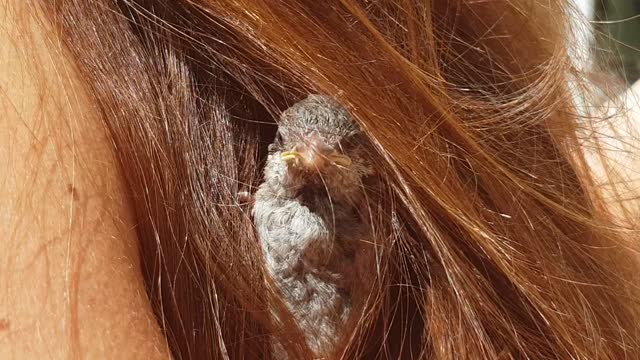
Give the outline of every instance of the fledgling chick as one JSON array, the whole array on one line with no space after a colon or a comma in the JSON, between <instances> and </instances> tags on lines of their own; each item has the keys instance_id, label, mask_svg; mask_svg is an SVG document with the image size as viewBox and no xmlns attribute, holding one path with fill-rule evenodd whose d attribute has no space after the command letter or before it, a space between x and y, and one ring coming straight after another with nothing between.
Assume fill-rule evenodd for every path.
<instances>
[{"instance_id":1,"label":"fledgling chick","mask_svg":"<svg viewBox=\"0 0 640 360\"><path fill-rule=\"evenodd\" d=\"M362 180L372 172L360 133L349 113L329 96L311 95L283 112L276 140L269 148L269 154L264 171L264 180L255 194L252 213L266 261L266 268L281 291L282 296L306 337L309 347L319 357L330 354L334 349L357 295L370 285L360 277L363 261L360 257L371 252L360 250L370 242Z\"/></svg>"}]
</instances>

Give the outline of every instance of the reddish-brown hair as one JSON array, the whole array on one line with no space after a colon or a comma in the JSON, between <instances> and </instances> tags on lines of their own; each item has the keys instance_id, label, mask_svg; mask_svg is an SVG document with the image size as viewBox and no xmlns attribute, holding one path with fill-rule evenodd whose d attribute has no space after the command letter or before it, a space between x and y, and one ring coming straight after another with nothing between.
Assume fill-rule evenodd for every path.
<instances>
[{"instance_id":1,"label":"reddish-brown hair","mask_svg":"<svg viewBox=\"0 0 640 360\"><path fill-rule=\"evenodd\" d=\"M335 358L532 359L640 359L637 266L632 249L639 236L627 231L633 224L611 216L583 155L583 135L592 120L578 115L569 85L578 81L566 49L568 5L563 1L495 0L488 1L224 0L81 0L55 1L39 0L43 12L53 23L77 65L111 135L131 192L148 294L176 359L267 358L270 336L280 337L294 359L310 357L291 319L276 324L269 316L269 302L278 302L264 278L259 248L247 210L235 205L236 192L251 189L260 181L260 169L279 112L308 93L329 93L349 108L374 146L371 155L383 186L371 194L378 238L371 240L379 250L373 294L354 317L347 336L336 353ZM278 319L288 319L282 305Z\"/></svg>"}]
</instances>

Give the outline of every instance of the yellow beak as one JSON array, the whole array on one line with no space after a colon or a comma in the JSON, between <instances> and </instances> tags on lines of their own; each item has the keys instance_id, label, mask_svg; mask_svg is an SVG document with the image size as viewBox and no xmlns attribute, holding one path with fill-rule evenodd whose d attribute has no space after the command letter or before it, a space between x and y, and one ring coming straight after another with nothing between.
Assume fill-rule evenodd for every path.
<instances>
[{"instance_id":1,"label":"yellow beak","mask_svg":"<svg viewBox=\"0 0 640 360\"><path fill-rule=\"evenodd\" d=\"M295 151L287 151L281 153L281 158L286 161L293 160L299 157L301 157L301 154Z\"/></svg>"},{"instance_id":2,"label":"yellow beak","mask_svg":"<svg viewBox=\"0 0 640 360\"><path fill-rule=\"evenodd\" d=\"M288 161L298 159L302 159L306 165L320 165L325 162L319 160L318 156L306 156L305 157L306 153L302 153L295 151L286 151L281 153L281 159ZM345 167L351 165L352 161L348 156L334 152L325 158L331 162L337 165Z\"/></svg>"}]
</instances>

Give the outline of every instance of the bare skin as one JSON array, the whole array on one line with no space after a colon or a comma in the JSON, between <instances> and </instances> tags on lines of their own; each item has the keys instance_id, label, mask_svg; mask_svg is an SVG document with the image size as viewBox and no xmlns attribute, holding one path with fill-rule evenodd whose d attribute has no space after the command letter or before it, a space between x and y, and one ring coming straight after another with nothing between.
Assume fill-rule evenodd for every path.
<instances>
[{"instance_id":1,"label":"bare skin","mask_svg":"<svg viewBox=\"0 0 640 360\"><path fill-rule=\"evenodd\" d=\"M73 68L62 56L62 52L52 34L35 23L27 2L20 0L0 0L0 17L3 23L0 33L0 206L0 359L65 359L88 358L164 359L171 358L146 296L139 264L133 218L127 200L127 194L106 134L93 110Z\"/></svg>"}]
</instances>

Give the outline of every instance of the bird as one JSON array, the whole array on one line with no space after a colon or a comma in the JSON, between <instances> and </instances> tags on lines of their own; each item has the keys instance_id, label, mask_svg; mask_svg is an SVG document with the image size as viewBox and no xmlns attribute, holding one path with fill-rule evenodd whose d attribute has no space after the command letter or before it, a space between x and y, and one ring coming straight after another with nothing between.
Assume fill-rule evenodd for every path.
<instances>
[{"instance_id":1,"label":"bird","mask_svg":"<svg viewBox=\"0 0 640 360\"><path fill-rule=\"evenodd\" d=\"M329 356L335 349L354 306L367 290L366 274L371 252L364 249L371 234L366 213L365 179L374 175L363 134L348 111L331 96L312 94L287 109L281 114L276 139L269 145L263 180L252 198L252 216L264 258L266 272L277 286L281 296L305 337L308 346L317 357ZM276 358L286 358L281 348Z\"/></svg>"}]
</instances>

